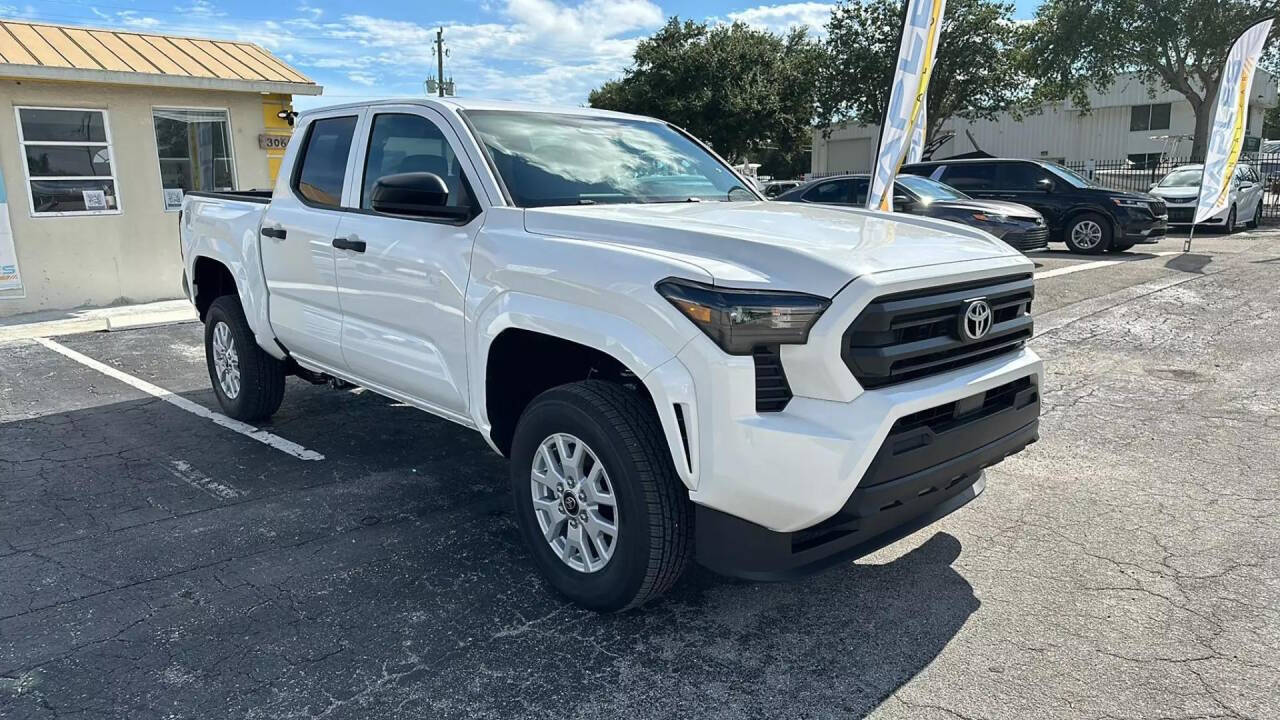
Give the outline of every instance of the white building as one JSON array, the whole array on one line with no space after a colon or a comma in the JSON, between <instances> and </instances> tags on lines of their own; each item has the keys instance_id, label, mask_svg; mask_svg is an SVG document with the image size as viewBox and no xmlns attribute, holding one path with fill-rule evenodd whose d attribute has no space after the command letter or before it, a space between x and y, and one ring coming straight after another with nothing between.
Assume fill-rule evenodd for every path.
<instances>
[{"instance_id":1,"label":"white building","mask_svg":"<svg viewBox=\"0 0 1280 720\"><path fill-rule=\"evenodd\" d=\"M942 126L956 135L933 154L935 160L980 149L995 156L1039 159L1071 163L1128 160L1140 163L1162 153L1169 157L1188 157L1196 121L1190 103L1177 91L1159 89L1151 96L1147 86L1134 76L1120 78L1107 93L1091 93L1092 112L1082 114L1068 103L1045 105L1039 113L1025 115L1020 121L1006 114L993 121L970 122L955 117ZM811 170L816 174L867 171L871 166L879 135L879 127L851 125L834 129L828 139L819 128L814 133ZM1247 134L1260 137L1265 110L1277 105L1276 78L1260 69L1253 85Z\"/></svg>"}]
</instances>

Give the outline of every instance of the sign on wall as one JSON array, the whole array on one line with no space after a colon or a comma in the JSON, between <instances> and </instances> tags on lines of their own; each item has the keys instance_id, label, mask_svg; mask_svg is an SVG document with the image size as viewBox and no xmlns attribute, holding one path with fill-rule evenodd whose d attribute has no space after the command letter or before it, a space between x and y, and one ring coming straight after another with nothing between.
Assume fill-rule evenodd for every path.
<instances>
[{"instance_id":1,"label":"sign on wall","mask_svg":"<svg viewBox=\"0 0 1280 720\"><path fill-rule=\"evenodd\" d=\"M291 136L286 134L285 135L265 133L258 136L260 149L269 150L282 150L286 148Z\"/></svg>"},{"instance_id":2,"label":"sign on wall","mask_svg":"<svg viewBox=\"0 0 1280 720\"><path fill-rule=\"evenodd\" d=\"M2 298L15 297L24 297L23 288L20 276L10 221L5 185L2 171L0 171L0 292L5 293ZM16 295L11 291L18 291Z\"/></svg>"}]
</instances>

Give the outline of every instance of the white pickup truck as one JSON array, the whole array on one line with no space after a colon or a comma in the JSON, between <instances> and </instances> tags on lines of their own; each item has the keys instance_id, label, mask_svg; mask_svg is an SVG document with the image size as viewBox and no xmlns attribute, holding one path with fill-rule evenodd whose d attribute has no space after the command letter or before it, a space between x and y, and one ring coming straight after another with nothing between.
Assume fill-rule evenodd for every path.
<instances>
[{"instance_id":1,"label":"white pickup truck","mask_svg":"<svg viewBox=\"0 0 1280 720\"><path fill-rule=\"evenodd\" d=\"M718 572L756 579L788 578L865 555L958 509L984 490L983 469L1037 440L1042 363L1031 350L1032 263L1014 249L979 230L921 217L767 201L725 162L684 131L658 120L581 108L551 108L462 100L401 100L340 106L301 114L273 192L188 193L180 222L186 286L204 324L208 370L225 413L247 422L266 419L281 405L286 376L350 382L473 429L510 460L515 517L536 566L551 585L582 606L611 611L637 606L670 588L693 559Z\"/></svg>"}]
</instances>

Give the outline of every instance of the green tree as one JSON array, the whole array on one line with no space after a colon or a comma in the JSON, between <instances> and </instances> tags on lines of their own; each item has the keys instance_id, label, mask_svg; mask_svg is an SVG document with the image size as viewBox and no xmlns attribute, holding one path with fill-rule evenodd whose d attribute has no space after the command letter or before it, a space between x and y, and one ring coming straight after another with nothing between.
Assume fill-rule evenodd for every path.
<instances>
[{"instance_id":1,"label":"green tree","mask_svg":"<svg viewBox=\"0 0 1280 720\"><path fill-rule=\"evenodd\" d=\"M1133 72L1150 87L1162 86L1182 94L1193 108L1196 120L1191 157L1203 159L1225 57L1237 36L1254 23L1276 13L1276 2L1245 0L1047 0L1037 11L1027 57L1029 71L1037 80L1037 97L1050 101L1070 100L1079 110L1090 109L1089 90L1106 91L1120 73ZM1274 50L1268 60L1274 65Z\"/></svg>"},{"instance_id":2,"label":"green tree","mask_svg":"<svg viewBox=\"0 0 1280 720\"><path fill-rule=\"evenodd\" d=\"M632 65L621 79L611 81L589 94L590 106L658 117L682 127L708 143L729 162L763 161L762 172L788 176L808 169L808 155L818 75L823 56L822 47L799 28L783 36L736 23L729 25L712 25L671 18L663 28L637 45Z\"/></svg>"},{"instance_id":3,"label":"green tree","mask_svg":"<svg viewBox=\"0 0 1280 720\"><path fill-rule=\"evenodd\" d=\"M1020 58L1026 31L1012 20L1014 5L990 0L948 0L928 92L928 137L933 137L946 121L954 116L969 119L993 119L1003 111L1019 112L1030 95ZM819 117L825 126L850 121L876 126L882 121L896 67L905 6L901 0L842 0L834 9L827 27L829 62L822 75L819 97Z\"/></svg>"}]
</instances>

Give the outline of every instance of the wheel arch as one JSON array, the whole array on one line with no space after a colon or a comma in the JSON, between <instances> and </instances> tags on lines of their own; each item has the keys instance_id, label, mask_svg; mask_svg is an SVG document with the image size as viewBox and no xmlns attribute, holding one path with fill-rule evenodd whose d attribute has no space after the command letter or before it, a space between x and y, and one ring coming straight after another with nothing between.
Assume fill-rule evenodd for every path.
<instances>
[{"instance_id":1,"label":"wheel arch","mask_svg":"<svg viewBox=\"0 0 1280 720\"><path fill-rule=\"evenodd\" d=\"M474 351L470 382L473 421L495 450L508 455L515 422L536 393L565 382L616 373L614 380L633 381L657 414L675 471L689 489L697 488L697 409L691 375L674 355L681 347L671 348L628 319L612 313L540 297L508 293L490 307L475 324ZM582 374L583 369L599 374Z\"/></svg>"}]
</instances>

